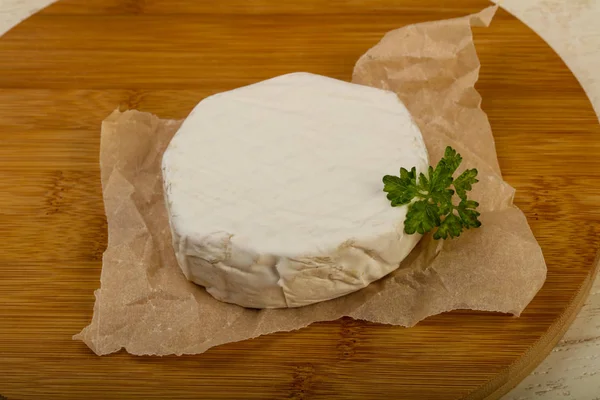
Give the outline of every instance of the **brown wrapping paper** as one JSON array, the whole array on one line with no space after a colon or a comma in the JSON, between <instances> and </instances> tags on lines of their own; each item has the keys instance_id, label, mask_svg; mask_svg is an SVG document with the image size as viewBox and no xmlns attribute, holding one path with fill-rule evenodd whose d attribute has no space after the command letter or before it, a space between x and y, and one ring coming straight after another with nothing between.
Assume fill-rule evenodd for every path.
<instances>
[{"instance_id":1,"label":"brown wrapping paper","mask_svg":"<svg viewBox=\"0 0 600 400\"><path fill-rule=\"evenodd\" d=\"M455 309L487 310L519 315L543 284L547 272L543 256L522 212L512 205L514 190L501 179L492 132L486 116L480 107L481 98L474 88L480 66L472 39L471 25L489 25L496 8L491 7L478 14L457 19L412 25L390 32L357 62L353 82L394 90L405 103L422 130L433 164L437 163L447 145L452 146L465 157L461 168L478 168L481 178L471 194L480 204L482 228L464 233L459 239L443 242L426 236L395 272L360 291L334 300L297 309L253 310L219 302L206 293L204 289L186 281L175 260L163 197L160 170L161 156L181 123L134 111L115 112L103 122L101 138L101 174L109 234L108 248L104 254L100 288L97 292L92 323L74 338L84 341L98 356L123 350L136 355L150 354L157 355L202 353L211 347L275 332L296 330L317 321L334 320L344 316L376 322L410 327L426 317Z\"/></svg>"}]
</instances>

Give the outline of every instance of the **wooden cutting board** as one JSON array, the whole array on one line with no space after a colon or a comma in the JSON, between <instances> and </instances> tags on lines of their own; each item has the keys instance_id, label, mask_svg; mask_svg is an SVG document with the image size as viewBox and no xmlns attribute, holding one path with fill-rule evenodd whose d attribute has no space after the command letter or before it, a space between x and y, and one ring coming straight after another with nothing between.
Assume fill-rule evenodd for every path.
<instances>
[{"instance_id":1,"label":"wooden cutting board","mask_svg":"<svg viewBox=\"0 0 600 400\"><path fill-rule=\"evenodd\" d=\"M482 65L479 88L496 137L500 162L507 181L517 188L516 204L524 210L548 261L548 282L520 318L490 313L460 311L429 318L411 330L350 320L316 324L299 332L277 334L216 348L203 355L165 358L135 357L123 353L100 358L70 337L89 323L107 239L98 164L100 122L117 106L148 111L165 118L182 118L205 96L288 72L307 71L349 80L355 60L387 31L409 23L461 16L488 6L485 0L222 0L218 1L178 0L70 0L57 3L15 28L0 40L0 393L10 399L172 399L195 398L218 399L371 399L389 396L394 399L497 399L531 371L553 347L581 307L597 269L596 253L600 245L600 127L585 93L562 61L537 35L509 14L500 10L491 28L474 31Z\"/></svg>"}]
</instances>

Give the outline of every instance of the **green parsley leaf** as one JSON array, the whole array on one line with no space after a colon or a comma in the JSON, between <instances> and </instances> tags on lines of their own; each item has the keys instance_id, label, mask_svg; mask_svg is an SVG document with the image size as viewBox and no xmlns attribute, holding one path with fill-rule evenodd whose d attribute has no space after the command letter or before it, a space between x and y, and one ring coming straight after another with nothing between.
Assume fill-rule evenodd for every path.
<instances>
[{"instance_id":1,"label":"green parsley leaf","mask_svg":"<svg viewBox=\"0 0 600 400\"><path fill-rule=\"evenodd\" d=\"M446 188L451 185L453 180L452 176L458 168L462 161L462 157L455 150L448 146L445 151L444 157L439 162L435 169L430 168L429 172L431 183L430 190L434 190L438 188Z\"/></svg>"},{"instance_id":2,"label":"green parsley leaf","mask_svg":"<svg viewBox=\"0 0 600 400\"><path fill-rule=\"evenodd\" d=\"M437 205L429 202L425 200L421 200L411 204L408 211L405 222L405 229L406 233L413 234L416 232L423 234L440 225L441 222Z\"/></svg>"},{"instance_id":3,"label":"green parsley leaf","mask_svg":"<svg viewBox=\"0 0 600 400\"><path fill-rule=\"evenodd\" d=\"M478 219L480 213L474 209L480 204L475 201L467 200L462 200L458 207L458 213L463 224L467 228L477 228L481 226L481 223Z\"/></svg>"},{"instance_id":4,"label":"green parsley leaf","mask_svg":"<svg viewBox=\"0 0 600 400\"><path fill-rule=\"evenodd\" d=\"M456 190L457 195L463 200L467 200L467 193L465 192L472 190L472 185L478 182L476 178L478 171L475 169L468 169L463 172L459 177L454 180L454 186Z\"/></svg>"},{"instance_id":5,"label":"green parsley leaf","mask_svg":"<svg viewBox=\"0 0 600 400\"><path fill-rule=\"evenodd\" d=\"M400 177L388 175L384 176L383 180L384 186L384 192L388 193L387 197L391 202L392 206L398 206L410 203L414 197L418 195L418 191L416 177L416 168L412 167L411 171L401 168L400 173Z\"/></svg>"},{"instance_id":6,"label":"green parsley leaf","mask_svg":"<svg viewBox=\"0 0 600 400\"><path fill-rule=\"evenodd\" d=\"M447 239L448 237L453 238L460 236L463 228L460 218L451 212L443 221L439 227L434 234L434 239Z\"/></svg>"},{"instance_id":7,"label":"green parsley leaf","mask_svg":"<svg viewBox=\"0 0 600 400\"><path fill-rule=\"evenodd\" d=\"M417 171L414 167L409 171L404 168L400 168L400 176L385 175L383 179L384 189L392 206L408 205L408 210L404 225L405 232L409 234L419 233L424 234L434 230L433 239L444 239L458 237L466 229L480 227L481 223L477 218L481 215L476 209L479 204L467 198L467 192L472 190L472 185L478 182L476 169L465 170L458 178L454 179L453 175L458 169L463 159L452 147L447 147L443 157L435 168L429 166L427 174L421 173L417 176ZM455 192L461 200L458 206L454 205L453 200Z\"/></svg>"},{"instance_id":8,"label":"green parsley leaf","mask_svg":"<svg viewBox=\"0 0 600 400\"><path fill-rule=\"evenodd\" d=\"M429 194L431 199L434 203L438 204L441 214L445 215L449 213L453 210L453 205L452 201L454 193L454 190L449 189L445 189L441 191L435 191Z\"/></svg>"}]
</instances>

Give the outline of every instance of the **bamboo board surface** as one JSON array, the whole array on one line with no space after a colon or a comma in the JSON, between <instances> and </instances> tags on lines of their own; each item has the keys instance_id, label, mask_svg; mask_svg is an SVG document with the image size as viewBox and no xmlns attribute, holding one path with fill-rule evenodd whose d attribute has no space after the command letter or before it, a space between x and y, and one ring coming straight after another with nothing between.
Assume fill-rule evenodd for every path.
<instances>
[{"instance_id":1,"label":"bamboo board surface","mask_svg":"<svg viewBox=\"0 0 600 400\"><path fill-rule=\"evenodd\" d=\"M460 311L429 318L412 329L376 325L347 319L219 347L199 356L152 358L121 354L100 358L70 337L89 323L107 239L98 164L100 122L117 106L152 112L164 118L182 118L205 96L288 72L309 71L349 81L355 60L387 31L409 23L467 15L488 5L484 0L304 0L224 0L217 2L186 0L62 0L18 26L0 40L0 393L10 399L136 399L257 399L378 398L385 395L395 399L496 399L517 383L551 350L582 304L597 269L596 253L600 247L600 127L587 97L564 63L539 37L512 16L500 10L490 28L474 31L482 66L478 87L495 134L500 162L506 180L517 189L516 204L523 209L543 249L549 267L547 283L521 317Z\"/></svg>"}]
</instances>

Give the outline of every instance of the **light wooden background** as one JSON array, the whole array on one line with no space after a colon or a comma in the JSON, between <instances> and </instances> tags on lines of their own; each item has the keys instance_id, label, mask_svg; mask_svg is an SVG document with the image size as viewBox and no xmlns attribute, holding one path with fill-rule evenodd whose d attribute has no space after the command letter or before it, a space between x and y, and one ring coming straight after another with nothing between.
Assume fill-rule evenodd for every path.
<instances>
[{"instance_id":1,"label":"light wooden background","mask_svg":"<svg viewBox=\"0 0 600 400\"><path fill-rule=\"evenodd\" d=\"M83 117L83 120L78 122L83 124L81 127L83 131L93 124L94 120L99 116L92 113L97 109L101 109L111 103L111 101L122 101L120 96L126 96L126 104L135 106L140 105L145 105L150 108L155 107L159 107L160 102L164 101L170 97L170 93L164 93L157 95L155 99L152 99L152 95L148 96L134 92L133 94L126 90L123 92L119 92L120 88L115 88L118 90L112 89L110 91L112 97L102 97L104 96L93 97L94 101L92 109L84 109L83 112L89 116L87 117ZM26 150L29 152L24 155L30 160L39 157L39 159L29 166L34 166L36 170L44 165L49 166L50 164L57 165L55 162L60 159L60 157L76 160L76 167L85 167L89 166L88 162L91 161L77 156L81 156L81 154L58 154L56 159L46 160L48 164L44 164L43 149L47 147L48 143L44 142L44 135L33 138L23 138L24 142L28 139L33 139L38 141L37 146ZM4 78L0 75L0 79L5 79L3 82L5 88L11 82L21 79L26 87L33 89L37 87L36 85L48 85L47 87L51 90L56 90L56 85L63 85L67 81L54 80L51 73L51 79L41 79L44 77L33 77L33 79L25 79L25 77L21 71L13 71L8 73ZM47 232L47 236L43 236L53 245L54 253L50 256L59 257L60 251L59 247L65 237L60 234L56 237L56 232ZM61 187L55 188L60 200L62 194L66 189L71 190L77 190L78 182L86 181L88 178L93 180L93 174L86 176L82 176L75 183L71 182L71 186ZM97 251L101 252L102 248L102 243L97 243L95 248L92 240L89 248L82 249L80 254L93 254ZM40 96L35 98L34 97L32 104L39 107L48 107L52 104L44 104L45 100L45 96ZM81 103L89 102L90 97L89 96L91 92L95 92L93 88L91 90L85 93L78 93L77 95L81 96ZM31 184L30 190L23 198L24 202L30 196L32 197L41 194L35 191L35 185ZM35 126L39 126L40 123L47 123L44 116L40 116L37 120L29 121L30 127ZM571 395L567 394L563 384L559 382L555 385L555 389L561 390L566 397ZM78 98L67 97L63 99L58 99L58 102L53 104L54 105L63 103L66 101L70 102L75 100ZM86 141L87 137L83 134L80 140L81 140L80 144L85 147L93 143ZM544 395L543 390L539 390L535 387L532 387L529 391L529 393L533 393L538 392L537 396ZM70 132L62 132L63 136L59 136L59 139L66 140L72 137ZM180 103L174 107L184 107L186 101L192 102L194 98L184 99ZM68 182L72 178L57 176L53 178L58 182L64 180ZM51 207L55 207L58 213L65 204L59 202L58 204L50 205ZM14 97L5 97L4 104L11 104L12 99L14 102ZM37 32L37 34L45 33L46 26L41 26ZM102 80L103 78L99 75L98 77L103 85L107 84L108 80L104 81ZM11 119L4 120L5 125L10 126ZM72 78L71 82L75 81L76 83L78 77L74 76L67 79L68 80ZM31 114L31 110L25 110L23 112L27 116ZM95 207L94 200L85 206L90 206ZM50 128L56 129L61 123L57 123ZM33 231L29 231L30 236L34 236L37 232ZM131 9L129 10L134 12L138 9L130 5ZM65 281L65 287L74 282ZM77 193L78 196L82 197L87 193ZM79 215L77 210L73 210L73 215ZM54 18L61 18L61 15L54 14ZM76 12L81 12L84 8L78 8ZM56 70L54 74L60 75L60 71ZM17 62L21 62L25 63L29 60L21 60ZM27 124L23 125L23 130L27 129ZM79 223L83 225L88 222L80 221ZM86 76L82 76L79 78L84 79L89 78ZM8 91L2 91L9 94L5 96L13 94ZM177 112L177 108L174 108L170 111ZM13 118L20 114L11 114ZM30 102L31 98L29 96L26 100ZM118 5L121 2L111 2ZM17 47L15 47L8 50L16 50ZM127 4L134 4L134 2L127 2ZM593 368L589 373L593 375ZM60 68L60 59L57 64ZM215 88L215 90L223 90L220 88ZM61 199L65 202L64 195ZM528 394L525 388L524 394ZM39 69L43 68L40 64ZM492 120L494 117L492 114L491 116ZM69 169L73 166L71 163ZM60 312L58 315L63 316ZM147 102L142 104L139 102ZM49 114L51 110L47 110ZM27 279L31 279L31 277L27 277ZM85 200L89 202L91 200Z\"/></svg>"}]
</instances>

